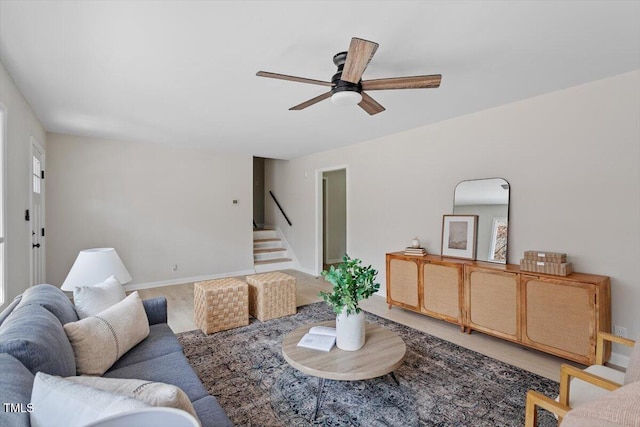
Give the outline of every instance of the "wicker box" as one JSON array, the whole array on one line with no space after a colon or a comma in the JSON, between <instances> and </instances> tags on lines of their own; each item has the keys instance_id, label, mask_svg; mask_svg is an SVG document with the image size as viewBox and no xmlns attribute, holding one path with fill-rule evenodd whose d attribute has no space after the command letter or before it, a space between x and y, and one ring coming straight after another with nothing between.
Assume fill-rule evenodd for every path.
<instances>
[{"instance_id":1,"label":"wicker box","mask_svg":"<svg viewBox=\"0 0 640 427\"><path fill-rule=\"evenodd\" d=\"M573 272L572 264L567 262L561 263L549 262L535 261L524 259L521 260L520 269L523 271L527 271L547 274L554 275L567 276Z\"/></svg>"},{"instance_id":2,"label":"wicker box","mask_svg":"<svg viewBox=\"0 0 640 427\"><path fill-rule=\"evenodd\" d=\"M249 314L261 321L265 321L275 318L291 315L296 313L296 279L289 275L278 272L265 273L247 276L246 278L249 288Z\"/></svg>"},{"instance_id":3,"label":"wicker box","mask_svg":"<svg viewBox=\"0 0 640 427\"><path fill-rule=\"evenodd\" d=\"M229 329L249 324L248 311L249 290L246 283L232 277L194 283L194 313L196 325L206 334Z\"/></svg>"},{"instance_id":4,"label":"wicker box","mask_svg":"<svg viewBox=\"0 0 640 427\"><path fill-rule=\"evenodd\" d=\"M567 263L567 255L564 253L560 253L540 251L535 251L531 250L529 251L525 251L524 256L525 260L546 262L559 263Z\"/></svg>"}]
</instances>

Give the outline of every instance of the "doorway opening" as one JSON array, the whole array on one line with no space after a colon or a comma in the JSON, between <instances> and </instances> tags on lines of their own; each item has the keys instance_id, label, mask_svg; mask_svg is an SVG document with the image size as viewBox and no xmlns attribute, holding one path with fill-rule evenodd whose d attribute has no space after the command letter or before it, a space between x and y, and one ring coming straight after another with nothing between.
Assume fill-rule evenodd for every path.
<instances>
[{"instance_id":1,"label":"doorway opening","mask_svg":"<svg viewBox=\"0 0 640 427\"><path fill-rule=\"evenodd\" d=\"M319 232L318 241L319 245L318 252L318 271L327 269L332 265L341 264L343 256L347 253L347 171L345 166L318 171L320 185L318 197L319 202L318 228Z\"/></svg>"}]
</instances>

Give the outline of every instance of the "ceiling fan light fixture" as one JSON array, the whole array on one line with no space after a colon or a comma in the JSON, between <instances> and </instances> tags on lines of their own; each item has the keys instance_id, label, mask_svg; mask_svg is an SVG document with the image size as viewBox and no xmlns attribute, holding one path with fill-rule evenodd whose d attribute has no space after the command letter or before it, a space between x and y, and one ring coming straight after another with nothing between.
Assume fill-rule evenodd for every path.
<instances>
[{"instance_id":1,"label":"ceiling fan light fixture","mask_svg":"<svg viewBox=\"0 0 640 427\"><path fill-rule=\"evenodd\" d=\"M353 37L347 51L337 53L333 58L333 63L337 67L337 71L332 77L330 82L263 71L256 72L257 76L332 87L328 91L288 109L291 110L303 110L330 97L333 103L337 105L352 106L357 105L369 115L375 115L386 110L367 93L372 90L407 89L436 88L440 86L442 74L384 78L363 81L362 77L378 47L377 43L359 38Z\"/></svg>"},{"instance_id":2,"label":"ceiling fan light fixture","mask_svg":"<svg viewBox=\"0 0 640 427\"><path fill-rule=\"evenodd\" d=\"M337 105L350 106L359 104L362 100L362 96L359 92L355 91L350 91L343 91L335 92L331 97L332 102Z\"/></svg>"}]
</instances>

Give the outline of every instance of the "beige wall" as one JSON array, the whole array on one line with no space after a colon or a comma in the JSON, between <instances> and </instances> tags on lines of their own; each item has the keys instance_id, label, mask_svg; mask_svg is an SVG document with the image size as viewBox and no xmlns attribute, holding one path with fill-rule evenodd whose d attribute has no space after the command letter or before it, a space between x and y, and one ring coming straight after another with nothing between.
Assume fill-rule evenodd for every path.
<instances>
[{"instance_id":1,"label":"beige wall","mask_svg":"<svg viewBox=\"0 0 640 427\"><path fill-rule=\"evenodd\" d=\"M282 227L280 217L268 206L267 222L280 225L304 270L313 271L316 267L316 170L339 165L348 166L348 253L372 264L380 271L381 295L385 289L385 252L403 249L416 234L431 253L440 253L442 214L451 213L454 188L461 180L503 176L511 185L509 260L517 263L527 249L567 252L577 271L607 275L612 277L613 323L627 327L632 339L640 335L640 120L640 72L636 71L367 142L289 161L267 161L267 186L277 192L295 227Z\"/></svg>"},{"instance_id":2,"label":"beige wall","mask_svg":"<svg viewBox=\"0 0 640 427\"><path fill-rule=\"evenodd\" d=\"M133 277L130 287L141 284L164 284L183 282L188 279L251 271L253 267L252 248L252 156L224 155L210 151L55 134L48 134L48 162L47 205L47 281L60 286L80 250L95 247L115 247ZM231 204L236 198L240 204Z\"/></svg>"},{"instance_id":3,"label":"beige wall","mask_svg":"<svg viewBox=\"0 0 640 427\"><path fill-rule=\"evenodd\" d=\"M7 138L6 157L6 195L5 200L6 226L6 284L5 303L0 305L0 309L5 306L16 296L24 291L30 284L30 265L31 247L30 224L25 219L25 210L29 208L29 198L31 187L31 160L30 156L31 144L30 140L32 136L46 149L46 139L45 130L2 63L0 63L0 100L6 108L7 120L6 134Z\"/></svg>"}]
</instances>

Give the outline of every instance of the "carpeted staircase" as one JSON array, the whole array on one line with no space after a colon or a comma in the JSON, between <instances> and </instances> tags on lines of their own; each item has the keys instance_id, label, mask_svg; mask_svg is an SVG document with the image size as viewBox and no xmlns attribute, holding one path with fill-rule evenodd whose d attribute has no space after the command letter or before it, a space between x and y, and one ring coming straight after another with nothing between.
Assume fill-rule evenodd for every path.
<instances>
[{"instance_id":1,"label":"carpeted staircase","mask_svg":"<svg viewBox=\"0 0 640 427\"><path fill-rule=\"evenodd\" d=\"M262 228L257 228L253 230L253 243L254 265L256 272L264 272L292 268L292 260L288 255L288 251L281 237L276 229L265 226Z\"/></svg>"}]
</instances>

